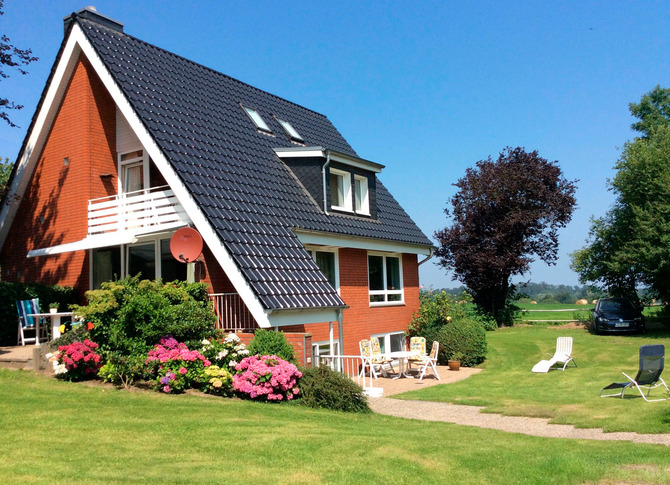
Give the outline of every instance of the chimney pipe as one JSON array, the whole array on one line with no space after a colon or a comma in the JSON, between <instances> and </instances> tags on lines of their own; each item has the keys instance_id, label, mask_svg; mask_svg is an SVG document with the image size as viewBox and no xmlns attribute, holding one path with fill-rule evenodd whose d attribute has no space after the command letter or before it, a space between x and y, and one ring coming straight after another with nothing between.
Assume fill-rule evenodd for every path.
<instances>
[{"instance_id":1,"label":"chimney pipe","mask_svg":"<svg viewBox=\"0 0 670 485\"><path fill-rule=\"evenodd\" d=\"M64 33L67 34L70 25L76 17L95 23L99 25L119 32L123 32L124 24L120 22L98 13L96 7L92 6L88 6L68 16L64 17Z\"/></svg>"}]
</instances>

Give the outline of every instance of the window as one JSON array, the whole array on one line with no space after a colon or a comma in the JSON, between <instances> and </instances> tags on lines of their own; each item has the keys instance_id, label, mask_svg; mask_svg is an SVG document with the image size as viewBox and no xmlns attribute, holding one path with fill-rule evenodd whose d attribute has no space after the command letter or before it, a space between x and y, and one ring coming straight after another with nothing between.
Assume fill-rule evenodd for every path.
<instances>
[{"instance_id":1,"label":"window","mask_svg":"<svg viewBox=\"0 0 670 485\"><path fill-rule=\"evenodd\" d=\"M404 351L406 346L405 341L405 336L404 332L395 332L391 333L371 335L379 338L380 345L382 354L389 352Z\"/></svg>"},{"instance_id":2,"label":"window","mask_svg":"<svg viewBox=\"0 0 670 485\"><path fill-rule=\"evenodd\" d=\"M100 289L101 283L111 281L121 276L121 247L113 247L111 248L100 248L92 250L92 289Z\"/></svg>"},{"instance_id":3,"label":"window","mask_svg":"<svg viewBox=\"0 0 670 485\"><path fill-rule=\"evenodd\" d=\"M152 280L156 278L155 244L153 242L146 244L138 244L127 247L127 274L133 276L134 276L141 272L141 279L147 279Z\"/></svg>"},{"instance_id":4,"label":"window","mask_svg":"<svg viewBox=\"0 0 670 485\"><path fill-rule=\"evenodd\" d=\"M292 140L301 142L304 141L301 136L289 122L278 118L276 118L279 123L289 136Z\"/></svg>"},{"instance_id":5,"label":"window","mask_svg":"<svg viewBox=\"0 0 670 485\"><path fill-rule=\"evenodd\" d=\"M333 288L334 288L339 292L338 254L337 254L336 250L324 250L312 248L307 248L319 268Z\"/></svg>"},{"instance_id":6,"label":"window","mask_svg":"<svg viewBox=\"0 0 670 485\"><path fill-rule=\"evenodd\" d=\"M331 204L331 208L348 211L352 211L351 190L351 182L349 173L330 168L330 182Z\"/></svg>"},{"instance_id":7,"label":"window","mask_svg":"<svg viewBox=\"0 0 670 485\"><path fill-rule=\"evenodd\" d=\"M401 261L399 256L392 256L369 254L368 259L369 285L369 300L371 305L400 304L404 302Z\"/></svg>"},{"instance_id":8,"label":"window","mask_svg":"<svg viewBox=\"0 0 670 485\"><path fill-rule=\"evenodd\" d=\"M242 106L245 111L249 117L254 123L256 127L260 130L268 133L272 133L272 131L263 119L259 113L259 112L253 109Z\"/></svg>"},{"instance_id":9,"label":"window","mask_svg":"<svg viewBox=\"0 0 670 485\"><path fill-rule=\"evenodd\" d=\"M133 151L120 155L121 193L127 193L139 191L147 188L148 177L146 175L148 168L148 160L145 161L144 157L143 150Z\"/></svg>"},{"instance_id":10,"label":"window","mask_svg":"<svg viewBox=\"0 0 670 485\"><path fill-rule=\"evenodd\" d=\"M368 190L368 180L366 177L358 176L354 176L354 183L355 205L355 212L361 214L370 215L369 203Z\"/></svg>"}]
</instances>

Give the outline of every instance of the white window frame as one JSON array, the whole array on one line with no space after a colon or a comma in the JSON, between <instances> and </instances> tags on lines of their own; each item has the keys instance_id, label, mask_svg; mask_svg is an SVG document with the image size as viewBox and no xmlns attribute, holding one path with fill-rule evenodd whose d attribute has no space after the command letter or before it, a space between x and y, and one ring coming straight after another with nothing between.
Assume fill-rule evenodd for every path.
<instances>
[{"instance_id":1,"label":"white window frame","mask_svg":"<svg viewBox=\"0 0 670 485\"><path fill-rule=\"evenodd\" d=\"M369 195L368 184L368 178L363 176L354 175L354 194L355 204L354 208L356 213L364 215L370 215ZM356 186L360 185L363 189L362 195L359 202L359 193ZM360 201L360 208L357 206Z\"/></svg>"},{"instance_id":2,"label":"white window frame","mask_svg":"<svg viewBox=\"0 0 670 485\"><path fill-rule=\"evenodd\" d=\"M317 246L307 246L305 249L309 252L314 261L316 262L316 252L326 252L334 254L335 276L335 288L339 295L340 293L340 282L339 259L339 253L338 248L323 247Z\"/></svg>"},{"instance_id":3,"label":"white window frame","mask_svg":"<svg viewBox=\"0 0 670 485\"><path fill-rule=\"evenodd\" d=\"M353 212L352 206L351 181L351 174L348 172L340 170L334 168L330 168L329 179L329 185L330 183L330 176L334 175L341 178L342 182L343 204L342 206L334 204L334 197L332 191L330 195L331 201L331 209L340 210L342 211Z\"/></svg>"},{"instance_id":4,"label":"white window frame","mask_svg":"<svg viewBox=\"0 0 670 485\"><path fill-rule=\"evenodd\" d=\"M405 336L405 331L394 331L390 332L370 335L373 337L377 337L380 342L380 346L383 348L382 353L386 355L394 350L386 350L391 348L391 337L395 335L401 335L404 340ZM405 350L406 345L403 345L403 348L400 350Z\"/></svg>"},{"instance_id":5,"label":"white window frame","mask_svg":"<svg viewBox=\"0 0 670 485\"><path fill-rule=\"evenodd\" d=\"M292 141L303 142L305 141L297 131L288 121L275 117L275 118L285 131Z\"/></svg>"},{"instance_id":6,"label":"white window frame","mask_svg":"<svg viewBox=\"0 0 670 485\"><path fill-rule=\"evenodd\" d=\"M384 301L369 301L370 307L381 306L391 306L404 305L404 284L402 258L402 254L392 253L385 253L368 251L367 257L368 275L368 287L369 297L380 295L384 296ZM384 289L380 290L370 290L370 275L369 256L377 256L383 258L383 281ZM390 290L387 288L387 258L389 257L397 258L399 262L399 269L400 289ZM394 301L389 301L388 299L389 295L400 295L400 300Z\"/></svg>"},{"instance_id":7,"label":"white window frame","mask_svg":"<svg viewBox=\"0 0 670 485\"><path fill-rule=\"evenodd\" d=\"M145 150L140 149L118 154L118 164L117 168L118 178L118 194L121 195L128 192L125 189L126 168L135 165L142 164L143 176L143 188L140 190L146 190L150 188L149 171L149 158L146 154ZM141 155L123 160L123 157L134 152L141 152Z\"/></svg>"},{"instance_id":8,"label":"white window frame","mask_svg":"<svg viewBox=\"0 0 670 485\"><path fill-rule=\"evenodd\" d=\"M272 133L272 131L267 124L260 114L256 109L251 108L241 105L245 111L248 117L249 117L256 127L259 130L266 133Z\"/></svg>"}]
</instances>

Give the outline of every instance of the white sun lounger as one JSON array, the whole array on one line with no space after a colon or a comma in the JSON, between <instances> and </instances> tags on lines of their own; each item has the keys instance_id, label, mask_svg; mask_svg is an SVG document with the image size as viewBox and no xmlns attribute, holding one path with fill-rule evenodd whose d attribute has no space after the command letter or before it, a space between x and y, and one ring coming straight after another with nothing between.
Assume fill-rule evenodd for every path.
<instances>
[{"instance_id":1,"label":"white sun lounger","mask_svg":"<svg viewBox=\"0 0 670 485\"><path fill-rule=\"evenodd\" d=\"M577 364L571 356L573 341L572 337L558 337L557 342L556 351L552 358L548 360L543 360L539 362L532 368L532 372L537 373L546 373L553 367L557 365L563 364L562 368L563 372L570 362L572 362L576 368Z\"/></svg>"}]
</instances>

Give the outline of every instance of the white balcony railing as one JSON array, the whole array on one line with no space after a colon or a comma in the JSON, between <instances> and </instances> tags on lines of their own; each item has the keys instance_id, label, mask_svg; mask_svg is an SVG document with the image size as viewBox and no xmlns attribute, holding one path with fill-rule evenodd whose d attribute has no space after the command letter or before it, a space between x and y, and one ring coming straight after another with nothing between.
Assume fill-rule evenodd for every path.
<instances>
[{"instance_id":1,"label":"white balcony railing","mask_svg":"<svg viewBox=\"0 0 670 485\"><path fill-rule=\"evenodd\" d=\"M191 221L169 186L164 186L112 196L90 200L88 206L88 235L93 235L119 231L125 231L140 234L182 226L187 224Z\"/></svg>"},{"instance_id":2,"label":"white balcony railing","mask_svg":"<svg viewBox=\"0 0 670 485\"><path fill-rule=\"evenodd\" d=\"M366 358L354 355L336 355L321 355L315 358L315 364L321 366L328 366L332 369L338 371L362 387L366 395L373 397L383 397L383 388L374 386L375 380L369 371L371 361L373 357Z\"/></svg>"},{"instance_id":3,"label":"white balcony railing","mask_svg":"<svg viewBox=\"0 0 670 485\"><path fill-rule=\"evenodd\" d=\"M252 330L258 328L255 320L240 297L238 293L218 293L209 295L213 305L213 310L217 317L216 328L234 332L246 330Z\"/></svg>"}]
</instances>

